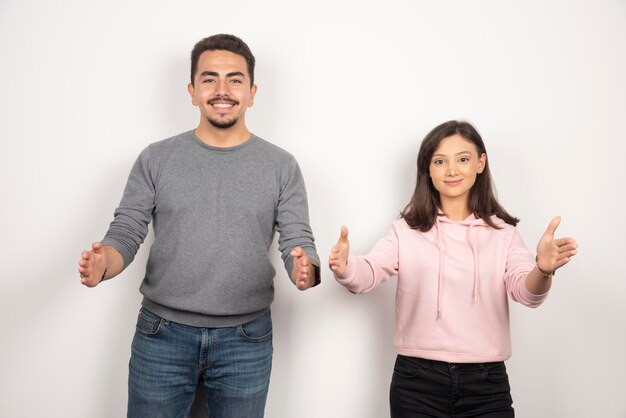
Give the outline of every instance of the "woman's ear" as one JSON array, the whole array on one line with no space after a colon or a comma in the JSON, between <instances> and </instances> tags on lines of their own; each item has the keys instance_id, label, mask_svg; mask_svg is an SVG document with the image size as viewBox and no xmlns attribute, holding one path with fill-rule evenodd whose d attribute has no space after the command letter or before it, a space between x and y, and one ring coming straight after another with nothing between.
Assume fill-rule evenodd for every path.
<instances>
[{"instance_id":1,"label":"woman's ear","mask_svg":"<svg viewBox=\"0 0 626 418\"><path fill-rule=\"evenodd\" d=\"M478 171L477 171L479 174L483 172L486 166L487 157L486 153L482 153L479 159L479 162Z\"/></svg>"}]
</instances>

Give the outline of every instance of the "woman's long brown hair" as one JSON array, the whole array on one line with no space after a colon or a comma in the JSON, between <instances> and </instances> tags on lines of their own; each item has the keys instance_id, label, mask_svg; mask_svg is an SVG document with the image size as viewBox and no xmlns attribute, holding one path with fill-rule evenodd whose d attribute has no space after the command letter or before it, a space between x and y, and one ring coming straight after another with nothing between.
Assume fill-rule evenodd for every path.
<instances>
[{"instance_id":1,"label":"woman's long brown hair","mask_svg":"<svg viewBox=\"0 0 626 418\"><path fill-rule=\"evenodd\" d=\"M400 214L411 228L426 232L432 228L441 209L441 204L439 192L435 188L431 180L429 168L433 154L442 140L453 135L458 134L474 144L479 156L486 153L485 145L479 133L470 123L461 121L452 120L441 124L428 133L421 144L417 159L417 179L415 189L411 200ZM488 157L483 172L478 174L475 182L470 190L469 203L469 208L476 218L481 218L493 228L500 229L491 219L491 215L495 215L506 223L515 226L520 220L512 216L499 204L494 192L489 167Z\"/></svg>"}]
</instances>

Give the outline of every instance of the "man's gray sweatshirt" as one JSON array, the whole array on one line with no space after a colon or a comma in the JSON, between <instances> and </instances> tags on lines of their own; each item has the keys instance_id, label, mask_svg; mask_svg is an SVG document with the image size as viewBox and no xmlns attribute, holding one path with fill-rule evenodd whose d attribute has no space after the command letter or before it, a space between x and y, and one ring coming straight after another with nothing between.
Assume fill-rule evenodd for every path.
<instances>
[{"instance_id":1,"label":"man's gray sweatshirt","mask_svg":"<svg viewBox=\"0 0 626 418\"><path fill-rule=\"evenodd\" d=\"M226 148L216 148L204 144L192 130L174 137L149 145L140 155L132 168L121 202L102 244L114 247L123 257L125 267L130 264L147 234L149 223L153 220L154 242L151 248L140 292L144 295L143 306L168 320L199 327L218 327L238 325L255 318L267 310L272 302L274 293L273 279L275 272L267 254L276 230L279 234L278 247L288 274L292 272L293 260L289 254L297 245L319 263L309 222L305 185L299 166L293 156L276 146L254 135L240 146Z\"/></svg>"}]
</instances>

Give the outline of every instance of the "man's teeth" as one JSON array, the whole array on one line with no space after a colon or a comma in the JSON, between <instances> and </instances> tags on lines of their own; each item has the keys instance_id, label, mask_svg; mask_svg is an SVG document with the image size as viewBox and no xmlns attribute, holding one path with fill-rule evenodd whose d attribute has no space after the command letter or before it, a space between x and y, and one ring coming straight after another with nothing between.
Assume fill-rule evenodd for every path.
<instances>
[{"instance_id":1,"label":"man's teeth","mask_svg":"<svg viewBox=\"0 0 626 418\"><path fill-rule=\"evenodd\" d=\"M217 103L212 106L214 106L218 108L228 108L234 106L231 104L221 103Z\"/></svg>"}]
</instances>

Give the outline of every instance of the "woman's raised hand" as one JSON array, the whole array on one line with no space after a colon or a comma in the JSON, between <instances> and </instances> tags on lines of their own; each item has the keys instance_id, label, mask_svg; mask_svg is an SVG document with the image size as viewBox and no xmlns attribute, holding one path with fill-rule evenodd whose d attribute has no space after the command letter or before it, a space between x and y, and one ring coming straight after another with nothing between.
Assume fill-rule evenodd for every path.
<instances>
[{"instance_id":1,"label":"woman's raised hand","mask_svg":"<svg viewBox=\"0 0 626 418\"><path fill-rule=\"evenodd\" d=\"M560 223L561 218L558 216L553 218L539 241L537 248L537 265L540 270L544 272L553 272L557 269L568 263L577 252L576 250L578 246L574 238L563 238L555 239L554 235L557 228Z\"/></svg>"},{"instance_id":2,"label":"woman's raised hand","mask_svg":"<svg viewBox=\"0 0 626 418\"><path fill-rule=\"evenodd\" d=\"M329 256L329 267L334 273L341 274L345 271L349 254L349 249L348 230L346 226L342 226L341 229L340 237L337 243L331 248L331 252Z\"/></svg>"}]
</instances>

